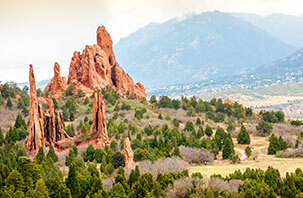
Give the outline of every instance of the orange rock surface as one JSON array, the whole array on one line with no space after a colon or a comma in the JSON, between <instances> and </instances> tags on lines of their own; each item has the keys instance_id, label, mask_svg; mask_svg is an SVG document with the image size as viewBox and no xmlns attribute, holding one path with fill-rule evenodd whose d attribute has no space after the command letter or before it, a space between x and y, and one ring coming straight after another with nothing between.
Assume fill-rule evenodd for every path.
<instances>
[{"instance_id":1,"label":"orange rock surface","mask_svg":"<svg viewBox=\"0 0 303 198\"><path fill-rule=\"evenodd\" d=\"M44 139L44 121L43 110L42 106L38 101L36 90L36 85L34 73L32 64L31 66L30 64L29 70L29 74L30 94L30 103L29 124L29 134L26 139L25 141L25 145L30 152L32 152L38 149L39 149L40 145L44 147L45 144Z\"/></svg>"},{"instance_id":2,"label":"orange rock surface","mask_svg":"<svg viewBox=\"0 0 303 198\"><path fill-rule=\"evenodd\" d=\"M115 58L112 46L112 42L111 38L109 34L106 30L104 26L100 26L97 30L97 44L93 45L86 45L82 53L78 52L74 52L69 68L68 83L75 85L78 89L82 89L86 94L91 94L97 89L101 90L107 86L107 85L114 86L118 92L122 97L126 97L128 95L134 95L138 99L142 97L147 98L146 91L143 85L139 83L135 84L130 76L120 67Z\"/></svg>"},{"instance_id":3,"label":"orange rock surface","mask_svg":"<svg viewBox=\"0 0 303 198\"><path fill-rule=\"evenodd\" d=\"M136 164L133 159L134 158L134 154L131 148L129 138L127 137L124 142L123 148L125 164L125 169L134 169L136 165Z\"/></svg>"},{"instance_id":4,"label":"orange rock surface","mask_svg":"<svg viewBox=\"0 0 303 198\"><path fill-rule=\"evenodd\" d=\"M63 92L61 91L64 90L67 88L67 81L65 77L61 77L60 66L57 62L55 62L54 67L54 75L50 82L48 83L43 92L44 93L46 93L47 90L52 96L52 97L57 98L61 96Z\"/></svg>"},{"instance_id":5,"label":"orange rock surface","mask_svg":"<svg viewBox=\"0 0 303 198\"><path fill-rule=\"evenodd\" d=\"M93 130L97 132L97 136L96 143L98 147L103 147L108 144L109 144L109 138L107 133L106 122L106 118L105 105L102 99L102 94L98 92L95 92L94 98L93 109Z\"/></svg>"}]
</instances>

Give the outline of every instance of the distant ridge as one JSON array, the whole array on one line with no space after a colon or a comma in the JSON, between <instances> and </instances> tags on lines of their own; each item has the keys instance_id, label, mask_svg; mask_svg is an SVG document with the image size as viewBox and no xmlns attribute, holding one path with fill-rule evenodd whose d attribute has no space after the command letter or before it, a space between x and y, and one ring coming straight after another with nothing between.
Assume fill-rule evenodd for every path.
<instances>
[{"instance_id":1,"label":"distant ridge","mask_svg":"<svg viewBox=\"0 0 303 198\"><path fill-rule=\"evenodd\" d=\"M163 23L153 23L138 30L127 37L120 40L114 47L118 61L135 80L141 82L148 88L165 86L179 84L193 83L219 77L224 77L249 72L253 69L287 55L298 49L278 39L257 27L249 23L222 12L214 11L191 16L183 20L172 19Z\"/></svg>"}]
</instances>

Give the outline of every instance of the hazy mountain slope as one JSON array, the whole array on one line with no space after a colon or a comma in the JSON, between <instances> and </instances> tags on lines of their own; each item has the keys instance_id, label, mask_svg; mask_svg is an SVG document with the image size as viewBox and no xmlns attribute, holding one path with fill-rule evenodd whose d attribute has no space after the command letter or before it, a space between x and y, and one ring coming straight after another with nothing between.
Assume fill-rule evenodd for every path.
<instances>
[{"instance_id":1,"label":"hazy mountain slope","mask_svg":"<svg viewBox=\"0 0 303 198\"><path fill-rule=\"evenodd\" d=\"M231 13L231 15L240 19L248 22L256 26L274 36L283 41L299 48L303 46L303 16L297 17L299 16L294 16L279 14L275 14L267 16L259 16L255 14L235 13Z\"/></svg>"},{"instance_id":2,"label":"hazy mountain slope","mask_svg":"<svg viewBox=\"0 0 303 198\"><path fill-rule=\"evenodd\" d=\"M269 64L267 64L257 69L256 68L256 73L259 74L271 76L276 75L284 75L288 73L293 73L293 75L296 75L301 74L302 76L303 68L303 48L301 48L301 49L292 54L288 56L277 60Z\"/></svg>"},{"instance_id":3,"label":"hazy mountain slope","mask_svg":"<svg viewBox=\"0 0 303 198\"><path fill-rule=\"evenodd\" d=\"M249 69L255 68L291 53L296 49L292 46L287 44L277 39L260 29L248 23L221 12L215 11L192 16L184 20L180 21L173 19L161 24L151 24L140 29L127 37L120 40L114 47L118 61L123 68L134 77L134 80L142 83L147 87L163 86L177 84L190 83L216 77L229 76L234 74L238 74Z\"/></svg>"}]
</instances>

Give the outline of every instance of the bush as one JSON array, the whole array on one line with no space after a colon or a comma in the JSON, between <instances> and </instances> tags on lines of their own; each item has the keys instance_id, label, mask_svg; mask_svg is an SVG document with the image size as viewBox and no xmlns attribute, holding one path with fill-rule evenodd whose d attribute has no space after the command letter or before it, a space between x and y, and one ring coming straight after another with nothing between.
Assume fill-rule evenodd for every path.
<instances>
[{"instance_id":1,"label":"bush","mask_svg":"<svg viewBox=\"0 0 303 198\"><path fill-rule=\"evenodd\" d=\"M65 95L68 96L72 96L74 91L76 88L74 85L69 85L65 92Z\"/></svg>"},{"instance_id":2,"label":"bush","mask_svg":"<svg viewBox=\"0 0 303 198\"><path fill-rule=\"evenodd\" d=\"M248 158L251 156L252 152L251 148L248 146L247 146L245 150L245 153Z\"/></svg>"},{"instance_id":3,"label":"bush","mask_svg":"<svg viewBox=\"0 0 303 198\"><path fill-rule=\"evenodd\" d=\"M204 149L192 148L190 147L180 146L179 149L182 157L184 161L185 161L191 164L194 163L194 164L198 164L206 162L211 162L214 160L214 156L211 152Z\"/></svg>"},{"instance_id":4,"label":"bush","mask_svg":"<svg viewBox=\"0 0 303 198\"><path fill-rule=\"evenodd\" d=\"M270 134L273 128L273 125L272 124L262 120L263 121L260 121L256 127L256 130L261 133L261 134L266 135Z\"/></svg>"}]
</instances>

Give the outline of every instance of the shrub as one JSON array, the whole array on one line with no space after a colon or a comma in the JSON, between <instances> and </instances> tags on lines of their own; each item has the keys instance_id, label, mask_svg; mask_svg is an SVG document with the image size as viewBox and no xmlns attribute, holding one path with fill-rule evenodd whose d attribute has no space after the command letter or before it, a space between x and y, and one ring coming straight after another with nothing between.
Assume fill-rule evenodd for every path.
<instances>
[{"instance_id":1,"label":"shrub","mask_svg":"<svg viewBox=\"0 0 303 198\"><path fill-rule=\"evenodd\" d=\"M73 91L77 88L73 85L69 85L65 92L65 95L68 96L72 96L73 95Z\"/></svg>"},{"instance_id":2,"label":"shrub","mask_svg":"<svg viewBox=\"0 0 303 198\"><path fill-rule=\"evenodd\" d=\"M272 131L273 127L273 126L272 124L262 120L263 121L260 121L256 127L256 130L262 134L266 135L270 133Z\"/></svg>"}]
</instances>

